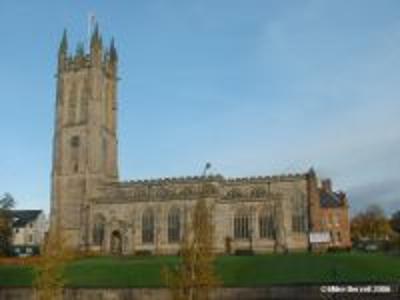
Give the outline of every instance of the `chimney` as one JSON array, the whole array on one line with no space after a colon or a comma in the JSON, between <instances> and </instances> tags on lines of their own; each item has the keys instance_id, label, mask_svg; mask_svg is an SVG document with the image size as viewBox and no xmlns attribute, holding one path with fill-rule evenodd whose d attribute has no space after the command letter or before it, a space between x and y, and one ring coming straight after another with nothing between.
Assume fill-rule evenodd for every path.
<instances>
[{"instance_id":1,"label":"chimney","mask_svg":"<svg viewBox=\"0 0 400 300\"><path fill-rule=\"evenodd\" d=\"M329 179L324 179L322 182L322 190L325 192L332 192L332 188L331 179L327 178Z\"/></svg>"}]
</instances>

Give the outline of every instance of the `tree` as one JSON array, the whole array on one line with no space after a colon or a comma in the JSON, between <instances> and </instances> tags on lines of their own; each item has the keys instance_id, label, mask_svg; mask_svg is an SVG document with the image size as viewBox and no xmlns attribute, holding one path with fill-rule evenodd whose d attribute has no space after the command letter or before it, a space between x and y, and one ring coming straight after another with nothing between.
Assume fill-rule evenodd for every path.
<instances>
[{"instance_id":1,"label":"tree","mask_svg":"<svg viewBox=\"0 0 400 300\"><path fill-rule=\"evenodd\" d=\"M389 222L390 224L391 230L392 228L393 233L391 236L391 245L393 250L395 250L400 251L400 210L399 210L393 214Z\"/></svg>"},{"instance_id":2,"label":"tree","mask_svg":"<svg viewBox=\"0 0 400 300\"><path fill-rule=\"evenodd\" d=\"M15 207L15 201L11 194L5 193L0 199L0 255L4 255L8 253L11 241L12 233L12 221L11 209Z\"/></svg>"},{"instance_id":3,"label":"tree","mask_svg":"<svg viewBox=\"0 0 400 300\"><path fill-rule=\"evenodd\" d=\"M11 194L7 193L5 193L0 200L0 209L9 210L10 210L15 207L16 203L15 200Z\"/></svg>"},{"instance_id":4,"label":"tree","mask_svg":"<svg viewBox=\"0 0 400 300\"><path fill-rule=\"evenodd\" d=\"M399 210L393 214L390 221L390 225L393 231L400 234L400 210Z\"/></svg>"},{"instance_id":5,"label":"tree","mask_svg":"<svg viewBox=\"0 0 400 300\"><path fill-rule=\"evenodd\" d=\"M361 212L352 218L351 223L351 235L352 239L356 241L361 239L378 240L383 240L388 238L391 233L389 222L384 213L382 209L377 205L370 205L365 211Z\"/></svg>"},{"instance_id":6,"label":"tree","mask_svg":"<svg viewBox=\"0 0 400 300\"><path fill-rule=\"evenodd\" d=\"M42 248L41 253L42 255L39 263L36 267L36 279L35 284L38 300L46 300L50 299L55 300L59 300L63 299L63 288L65 283L64 274L64 270L66 263L75 257L74 253L66 247L65 238L60 234L58 230L50 231L49 235Z\"/></svg>"},{"instance_id":7,"label":"tree","mask_svg":"<svg viewBox=\"0 0 400 300\"><path fill-rule=\"evenodd\" d=\"M213 249L214 229L210 207L207 206L205 199L201 199L197 201L192 213L191 224L190 228L186 228L184 238L181 247L181 251L182 263L175 269L163 269L163 277L166 284L171 290L174 300L207 300L210 296L210 291L218 285L218 280L215 274L214 267L215 257L213 253ZM192 234L189 234L190 230Z\"/></svg>"}]
</instances>

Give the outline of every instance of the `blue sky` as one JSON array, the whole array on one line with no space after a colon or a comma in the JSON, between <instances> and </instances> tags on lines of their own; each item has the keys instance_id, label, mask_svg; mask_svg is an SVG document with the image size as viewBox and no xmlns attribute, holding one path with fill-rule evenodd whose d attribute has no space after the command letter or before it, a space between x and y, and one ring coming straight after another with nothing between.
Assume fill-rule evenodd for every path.
<instances>
[{"instance_id":1,"label":"blue sky","mask_svg":"<svg viewBox=\"0 0 400 300\"><path fill-rule=\"evenodd\" d=\"M11 192L17 200L19 208L48 208L51 164L51 145L54 115L56 55L63 28L68 30L70 51L74 51L76 43L87 39L87 16L90 11L96 14L104 40L109 41L114 35L120 59L119 106L119 146L120 178L125 179L149 178L200 174L206 161L213 164L211 172L230 177L305 172L312 165L321 177L331 177L335 187L348 193L353 213L373 202L381 204L389 213L400 208L400 76L400 2L396 0L370 1L182 1L137 1L0 1L0 62L1 102L0 193Z\"/></svg>"}]
</instances>

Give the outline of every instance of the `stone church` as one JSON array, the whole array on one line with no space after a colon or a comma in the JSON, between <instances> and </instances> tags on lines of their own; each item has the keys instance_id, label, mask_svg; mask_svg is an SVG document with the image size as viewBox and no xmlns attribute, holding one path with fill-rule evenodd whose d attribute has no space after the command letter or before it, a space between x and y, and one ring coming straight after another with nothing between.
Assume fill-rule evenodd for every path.
<instances>
[{"instance_id":1,"label":"stone church","mask_svg":"<svg viewBox=\"0 0 400 300\"><path fill-rule=\"evenodd\" d=\"M56 109L53 144L53 158L51 196L51 229L58 228L70 247L83 251L98 251L109 253L133 254L138 253L177 254L185 230L190 230L191 211L197 199L205 198L212 211L215 230L214 247L217 254L249 249L257 253L279 251L310 250L309 232L328 230L322 227L331 211L343 223L335 227L340 239L335 242L338 246L349 245L348 207L345 195L332 192L327 197L329 205L323 205L319 180L312 169L301 174L293 174L244 178L225 178L221 176L203 176L172 178L164 178L156 180L119 181L117 160L118 150L117 121L117 108L118 56L113 40L108 48L104 46L97 26L92 34L88 54L80 44L74 55L69 55L66 32L62 37L58 54Z\"/></svg>"}]
</instances>

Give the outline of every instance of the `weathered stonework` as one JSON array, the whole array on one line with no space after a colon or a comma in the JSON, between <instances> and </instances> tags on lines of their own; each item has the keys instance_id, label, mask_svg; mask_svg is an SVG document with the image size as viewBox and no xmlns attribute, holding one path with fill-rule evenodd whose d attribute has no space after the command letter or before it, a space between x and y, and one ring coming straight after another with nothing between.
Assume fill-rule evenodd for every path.
<instances>
[{"instance_id":1,"label":"weathered stonework","mask_svg":"<svg viewBox=\"0 0 400 300\"><path fill-rule=\"evenodd\" d=\"M57 85L56 117L53 152L51 228L59 228L71 247L78 249L129 254L145 251L161 254L173 254L179 251L179 243L185 230L190 230L191 211L197 199L205 198L212 209L215 228L215 251L221 253L247 249L257 252L304 250L309 248L308 233L318 227L321 217L320 198L316 175L312 169L303 174L230 179L218 176L171 178L122 182L118 181L117 152L117 68L118 58L113 42L108 50L103 49L101 38L97 28L92 37L89 54L85 54L84 49L80 47L74 57L68 55L66 34L60 46Z\"/></svg>"}]
</instances>

